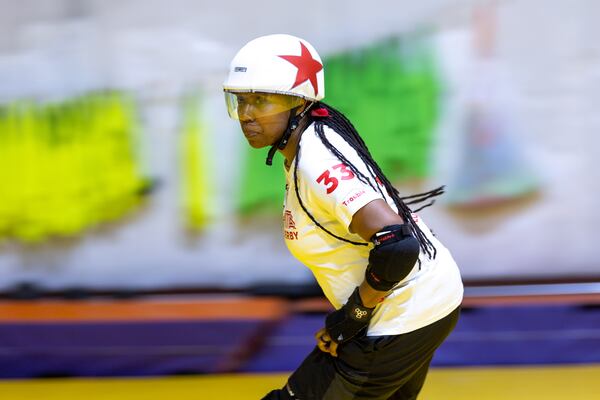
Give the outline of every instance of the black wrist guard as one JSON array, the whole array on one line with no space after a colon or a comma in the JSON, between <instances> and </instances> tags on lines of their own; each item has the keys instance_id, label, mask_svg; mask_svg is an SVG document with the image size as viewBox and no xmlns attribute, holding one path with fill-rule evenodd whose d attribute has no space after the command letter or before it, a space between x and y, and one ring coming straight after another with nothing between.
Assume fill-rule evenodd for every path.
<instances>
[{"instance_id":1,"label":"black wrist guard","mask_svg":"<svg viewBox=\"0 0 600 400\"><path fill-rule=\"evenodd\" d=\"M339 343L345 342L363 331L368 325L373 313L374 308L369 308L364 306L360 297L358 286L353 292L344 306L337 310L329 314L326 318L326 329L333 340Z\"/></svg>"},{"instance_id":2,"label":"black wrist guard","mask_svg":"<svg viewBox=\"0 0 600 400\"><path fill-rule=\"evenodd\" d=\"M407 224L387 226L373 236L372 240L375 246L371 251L369 255L369 263L365 274L365 278L368 284L374 289L380 291L390 291L396 284L407 276L413 268L419 257L420 247L419 243L411 234L410 228Z\"/></svg>"}]
</instances>

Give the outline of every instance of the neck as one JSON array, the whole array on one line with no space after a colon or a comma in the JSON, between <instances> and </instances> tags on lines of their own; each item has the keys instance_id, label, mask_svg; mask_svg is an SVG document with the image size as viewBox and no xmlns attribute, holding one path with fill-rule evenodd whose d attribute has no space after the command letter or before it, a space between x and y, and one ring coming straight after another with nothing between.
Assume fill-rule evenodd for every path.
<instances>
[{"instance_id":1,"label":"neck","mask_svg":"<svg viewBox=\"0 0 600 400\"><path fill-rule=\"evenodd\" d=\"M297 128L291 133L290 138L286 146L283 150L278 150L285 158L284 165L288 170L296 154L297 149L302 133L306 129L309 119L307 114L299 122Z\"/></svg>"}]
</instances>

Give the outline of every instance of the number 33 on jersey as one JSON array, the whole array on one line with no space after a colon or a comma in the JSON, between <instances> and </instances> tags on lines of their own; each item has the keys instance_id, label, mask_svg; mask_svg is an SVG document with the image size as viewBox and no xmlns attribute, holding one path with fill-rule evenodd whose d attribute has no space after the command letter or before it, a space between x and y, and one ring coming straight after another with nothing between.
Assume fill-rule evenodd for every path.
<instances>
[{"instance_id":1,"label":"number 33 on jersey","mask_svg":"<svg viewBox=\"0 0 600 400\"><path fill-rule=\"evenodd\" d=\"M339 183L339 179L344 180L350 180L355 178L355 174L344 164L340 163L324 171L315 181L325 186L327 190L327 194L330 194L335 191Z\"/></svg>"}]
</instances>

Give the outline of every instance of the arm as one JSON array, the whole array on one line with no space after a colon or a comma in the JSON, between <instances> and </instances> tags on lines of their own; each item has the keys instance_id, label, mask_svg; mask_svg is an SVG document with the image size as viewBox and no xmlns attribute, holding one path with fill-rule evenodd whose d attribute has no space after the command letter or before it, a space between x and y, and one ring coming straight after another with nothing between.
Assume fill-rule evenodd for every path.
<instances>
[{"instance_id":1,"label":"arm","mask_svg":"<svg viewBox=\"0 0 600 400\"><path fill-rule=\"evenodd\" d=\"M414 266L415 258L406 256L406 252L398 250L396 243L404 245L402 238L412 239L410 250L414 252L416 239L411 236L411 229L395 211L386 202L379 191L359 180L354 172L327 149L318 138L309 135L305 137L302 150L306 154L310 154L311 162L300 163L297 171L301 171L305 183L309 185L323 208L342 225L368 242L377 237L377 244L370 250L364 282L357 282L360 287L355 289L341 308L328 315L325 328L317 333L318 344L321 349L334 355L335 351L328 351L329 345L338 344L330 339L341 343L364 331L367 327L375 307L394 285L407 275L403 275L412 259L409 272ZM369 171L354 149L328 127L324 127L324 132L331 144L344 154L353 165L359 169L364 169L369 177Z\"/></svg>"},{"instance_id":2,"label":"arm","mask_svg":"<svg viewBox=\"0 0 600 400\"><path fill-rule=\"evenodd\" d=\"M369 265L366 272L366 278L352 294L344 306L328 315L326 321L326 327L317 332L316 336L319 348L337 357L337 347L339 343L349 340L367 327L375 307L388 293L390 288L408 274L413 267L418 257L419 247L418 243L407 230L402 218L392 210L384 200L378 199L368 203L355 213L350 224L350 231L358 234L368 242L377 237L376 246L369 255Z\"/></svg>"},{"instance_id":3,"label":"arm","mask_svg":"<svg viewBox=\"0 0 600 400\"><path fill-rule=\"evenodd\" d=\"M355 233L362 237L366 241L370 241L374 234L381 230L383 227L396 224L403 224L404 222L401 216L396 213L384 200L378 199L367 204L354 214L350 227L350 232ZM375 307L381 299L386 295L387 291L378 291L374 289L364 279L359 288L360 296L364 305L370 308Z\"/></svg>"}]
</instances>

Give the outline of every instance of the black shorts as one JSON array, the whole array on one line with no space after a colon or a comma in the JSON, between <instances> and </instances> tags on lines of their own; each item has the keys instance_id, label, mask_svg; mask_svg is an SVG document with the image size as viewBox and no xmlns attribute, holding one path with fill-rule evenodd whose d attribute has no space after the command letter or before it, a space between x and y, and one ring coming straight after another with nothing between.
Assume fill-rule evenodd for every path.
<instances>
[{"instance_id":1,"label":"black shorts","mask_svg":"<svg viewBox=\"0 0 600 400\"><path fill-rule=\"evenodd\" d=\"M271 392L265 399L333 400L367 399L376 400L404 400L415 399L422 388L433 354L453 329L456 324L460 312L458 307L451 314L432 324L412 332L399 335L356 338L340 346L337 351L339 357L334 357L315 348L292 375L283 389Z\"/></svg>"}]
</instances>

